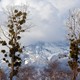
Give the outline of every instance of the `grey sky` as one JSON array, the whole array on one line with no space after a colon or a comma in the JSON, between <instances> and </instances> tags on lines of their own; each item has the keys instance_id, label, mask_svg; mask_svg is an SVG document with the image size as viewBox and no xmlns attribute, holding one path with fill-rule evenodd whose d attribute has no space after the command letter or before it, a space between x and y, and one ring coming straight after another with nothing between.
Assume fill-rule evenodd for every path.
<instances>
[{"instance_id":1,"label":"grey sky","mask_svg":"<svg viewBox=\"0 0 80 80\"><path fill-rule=\"evenodd\" d=\"M66 37L65 30L66 32L65 22L68 16L69 10L71 10L75 8L80 8L79 4L80 6L79 0L3 0L0 2L0 6L5 8L6 6L15 5L21 5L22 3L26 4L25 3L29 5L30 14L29 18L30 16L30 20L31 24L35 26L35 27L31 29L30 34L29 32L23 35L24 37L25 35L25 39L23 40L26 40L28 44L29 42L42 41L40 40L45 41L53 41L60 40L64 40ZM1 7L0 9L1 11Z\"/></svg>"}]
</instances>

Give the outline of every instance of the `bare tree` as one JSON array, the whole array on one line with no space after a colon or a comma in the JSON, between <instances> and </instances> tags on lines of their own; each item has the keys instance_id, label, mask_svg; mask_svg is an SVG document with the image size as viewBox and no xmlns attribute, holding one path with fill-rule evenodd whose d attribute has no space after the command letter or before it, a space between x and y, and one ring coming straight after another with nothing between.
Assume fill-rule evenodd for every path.
<instances>
[{"instance_id":1,"label":"bare tree","mask_svg":"<svg viewBox=\"0 0 80 80\"><path fill-rule=\"evenodd\" d=\"M72 80L76 80L76 78L78 74L79 71L78 70L80 69L78 64L78 60L80 52L80 9L75 10L71 11L68 19L67 22L68 32L69 30L68 34L68 38L70 42L70 57L73 59L68 62L68 63L72 71L73 75Z\"/></svg>"},{"instance_id":2,"label":"bare tree","mask_svg":"<svg viewBox=\"0 0 80 80\"><path fill-rule=\"evenodd\" d=\"M32 66L27 65L24 67L20 68L20 69L17 75L17 80L36 80L39 78L36 79L37 73L37 71L36 71L34 66L30 65ZM23 72L23 73L22 74L22 72Z\"/></svg>"},{"instance_id":3,"label":"bare tree","mask_svg":"<svg viewBox=\"0 0 80 80\"><path fill-rule=\"evenodd\" d=\"M19 68L21 65L22 61L20 55L22 52L23 54L23 50L24 46L21 46L20 40L21 38L21 33L26 32L24 31L28 28L24 28L24 24L26 23L27 13L27 12L23 10L13 9L12 9L8 16L8 21L6 30L7 29L8 30L7 35L2 28L3 27L0 27L4 36L7 40L6 40L1 37L0 38L0 44L3 46L7 47L7 51L4 47L4 49L1 49L1 53L5 54L4 55L3 61L4 60L7 64L8 62L8 65L11 69L10 76L10 80L12 80L14 76L16 76L18 72ZM11 60L8 60L8 56L10 59Z\"/></svg>"},{"instance_id":4,"label":"bare tree","mask_svg":"<svg viewBox=\"0 0 80 80\"><path fill-rule=\"evenodd\" d=\"M77 60L78 59L79 51L80 37L80 10L79 9L77 10L71 11L69 17L67 21L68 33L68 38L70 42L70 55L72 59L73 57L73 60Z\"/></svg>"},{"instance_id":5,"label":"bare tree","mask_svg":"<svg viewBox=\"0 0 80 80\"><path fill-rule=\"evenodd\" d=\"M2 70L4 69L0 69L0 80L7 80L7 77L4 71Z\"/></svg>"}]
</instances>

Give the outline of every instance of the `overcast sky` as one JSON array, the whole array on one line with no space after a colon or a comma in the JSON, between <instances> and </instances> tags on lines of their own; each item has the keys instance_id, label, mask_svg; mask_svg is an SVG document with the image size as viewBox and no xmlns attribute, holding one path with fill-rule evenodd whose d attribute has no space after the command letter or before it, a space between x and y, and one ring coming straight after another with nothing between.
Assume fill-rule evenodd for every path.
<instances>
[{"instance_id":1,"label":"overcast sky","mask_svg":"<svg viewBox=\"0 0 80 80\"><path fill-rule=\"evenodd\" d=\"M34 29L31 29L31 31L26 33L25 35L24 33L25 38L24 41L25 39L27 43L31 42L40 41L58 41L56 40L60 41L61 39L61 41L65 39L66 37L65 31L66 32L65 22L68 16L69 10L75 9L76 8L80 8L80 0L1 0L0 5L0 11L2 8L6 8L6 6L15 5L27 4L30 11L30 16L29 14L31 24L36 27L32 28Z\"/></svg>"}]
</instances>

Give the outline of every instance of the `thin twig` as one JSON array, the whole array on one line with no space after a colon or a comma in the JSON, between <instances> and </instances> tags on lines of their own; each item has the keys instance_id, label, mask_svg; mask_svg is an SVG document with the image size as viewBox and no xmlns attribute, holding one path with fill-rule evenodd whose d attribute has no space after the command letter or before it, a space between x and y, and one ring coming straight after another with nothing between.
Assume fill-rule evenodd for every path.
<instances>
[{"instance_id":1,"label":"thin twig","mask_svg":"<svg viewBox=\"0 0 80 80\"><path fill-rule=\"evenodd\" d=\"M10 40L10 38L6 36L6 35L1 27L0 27L3 34L6 38Z\"/></svg>"}]
</instances>

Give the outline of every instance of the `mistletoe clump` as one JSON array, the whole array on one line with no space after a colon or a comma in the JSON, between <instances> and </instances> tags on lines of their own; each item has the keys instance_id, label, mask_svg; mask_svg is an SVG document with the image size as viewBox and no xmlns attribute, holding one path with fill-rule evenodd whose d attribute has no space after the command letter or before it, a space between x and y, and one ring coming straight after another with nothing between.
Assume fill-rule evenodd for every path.
<instances>
[{"instance_id":1,"label":"mistletoe clump","mask_svg":"<svg viewBox=\"0 0 80 80\"><path fill-rule=\"evenodd\" d=\"M7 63L9 64L7 65L11 68L10 79L11 80L12 80L13 76L17 75L19 68L21 65L21 61L22 61L20 57L20 55L23 51L23 45L21 48L21 43L20 42L21 36L19 35L23 32L25 32L25 28L24 30L23 25L26 21L27 12L26 14L26 12L20 11L16 9L15 9L11 15L9 16L8 25L7 24L8 30L8 36L7 37L5 36L8 40L9 41L3 40L1 38L0 43L3 47L4 46L8 47L9 51L7 53L6 49L2 49L1 52L2 54L3 52L4 56L3 60ZM6 58L9 57L10 57L11 60L10 61Z\"/></svg>"}]
</instances>

